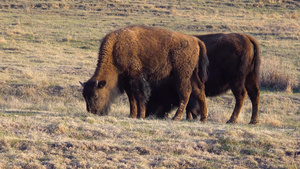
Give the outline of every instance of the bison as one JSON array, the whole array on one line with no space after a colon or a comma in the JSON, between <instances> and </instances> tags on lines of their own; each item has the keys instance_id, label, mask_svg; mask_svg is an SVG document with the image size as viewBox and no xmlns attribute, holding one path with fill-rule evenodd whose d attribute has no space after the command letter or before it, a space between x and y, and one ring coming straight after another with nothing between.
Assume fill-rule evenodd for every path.
<instances>
[{"instance_id":1,"label":"bison","mask_svg":"<svg viewBox=\"0 0 300 169\"><path fill-rule=\"evenodd\" d=\"M87 111L95 114L104 115L108 113L110 104L116 96L125 91L129 99L130 107L130 117L135 118L137 117L144 118L146 111L146 103L150 94L151 86L158 86L165 83L170 83L178 95L178 109L172 120L180 120L186 108L191 92L192 92L198 102L201 106L201 116L204 121L207 116L207 112L204 88L204 83L207 77L207 72L208 60L204 43L196 37L152 27L134 25L119 29L108 34L104 38L100 47L97 66L93 76L87 82L83 83L83 96L86 102Z\"/></svg>"},{"instance_id":2,"label":"bison","mask_svg":"<svg viewBox=\"0 0 300 169\"><path fill-rule=\"evenodd\" d=\"M260 52L258 42L252 37L248 35L235 33L224 34L223 32L218 34L198 35L196 37L205 43L209 60L208 73L208 79L205 83L205 92L206 96L217 96L231 89L232 92L236 100L236 104L231 117L227 123L236 123L247 94L247 92L252 103L252 115L250 124L254 124L258 123L258 117L259 97L260 93L259 86ZM159 117L164 117L173 107L178 106L178 99L176 91L169 87L172 85L166 85L164 86L154 87L147 105L147 116L154 114ZM187 119L196 118L199 107L195 101L195 100L192 94L186 110L187 112Z\"/></svg>"}]
</instances>

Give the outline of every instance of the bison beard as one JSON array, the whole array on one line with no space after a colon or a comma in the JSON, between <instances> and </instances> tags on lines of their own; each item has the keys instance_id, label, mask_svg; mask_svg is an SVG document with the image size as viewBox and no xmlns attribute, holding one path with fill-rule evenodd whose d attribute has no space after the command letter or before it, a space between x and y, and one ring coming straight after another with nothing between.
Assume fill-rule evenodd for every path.
<instances>
[{"instance_id":1,"label":"bison beard","mask_svg":"<svg viewBox=\"0 0 300 169\"><path fill-rule=\"evenodd\" d=\"M192 91L198 103L201 105L201 118L204 122L207 116L207 112L204 88L204 82L207 77L207 72L208 60L206 54L206 50L203 42L195 37L182 34L161 29L142 26L130 26L115 31L108 34L103 40L100 47L97 67L93 76L88 81L84 83L83 94L89 112L100 115L107 114L108 106L120 92L125 91L129 99L130 107L130 117L134 118L137 117L144 118L146 111L146 103L150 95L150 86L159 85L166 82L170 83L177 94L179 107L173 119L179 121L182 117Z\"/></svg>"},{"instance_id":2,"label":"bison beard","mask_svg":"<svg viewBox=\"0 0 300 169\"><path fill-rule=\"evenodd\" d=\"M258 86L259 82L259 72L260 62L259 47L257 41L250 36L242 34L230 33L232 34L217 34L201 35L195 36L205 43L209 60L208 75L208 79L205 84L205 92L206 96L215 96L225 92L230 88L236 100L235 108L228 123L236 123L247 94L247 92L252 103L252 115L250 124L254 124L258 123L258 111L260 90ZM147 104L147 116L152 115L162 118L166 116L172 109L174 107L178 106L178 98L176 94L176 90L173 89L170 84L165 84L167 85L153 86L151 96ZM192 94L186 109L187 113L187 119L196 118L201 107L197 103L193 95Z\"/></svg>"}]
</instances>

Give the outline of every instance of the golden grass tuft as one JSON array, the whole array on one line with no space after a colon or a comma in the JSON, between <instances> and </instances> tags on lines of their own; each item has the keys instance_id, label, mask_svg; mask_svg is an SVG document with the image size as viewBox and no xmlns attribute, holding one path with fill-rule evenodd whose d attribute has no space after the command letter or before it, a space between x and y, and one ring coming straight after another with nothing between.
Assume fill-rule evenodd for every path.
<instances>
[{"instance_id":1,"label":"golden grass tuft","mask_svg":"<svg viewBox=\"0 0 300 169\"><path fill-rule=\"evenodd\" d=\"M48 124L47 131L48 132L52 134L62 134L66 133L68 129L66 127L64 124L57 122L59 123L55 122L53 123L49 125Z\"/></svg>"},{"instance_id":2,"label":"golden grass tuft","mask_svg":"<svg viewBox=\"0 0 300 169\"><path fill-rule=\"evenodd\" d=\"M6 44L7 42L5 38L4 37L0 37L0 44Z\"/></svg>"},{"instance_id":3,"label":"golden grass tuft","mask_svg":"<svg viewBox=\"0 0 300 169\"><path fill-rule=\"evenodd\" d=\"M278 58L271 58L273 59L265 58L267 59L262 59L261 74L261 84L263 87L267 87L274 88L278 90L283 90L290 91L294 88L299 88L299 85L298 78L295 72L297 72L297 68L291 63L287 61L283 62Z\"/></svg>"},{"instance_id":4,"label":"golden grass tuft","mask_svg":"<svg viewBox=\"0 0 300 169\"><path fill-rule=\"evenodd\" d=\"M215 107L211 110L209 112L209 117L208 117L210 121L216 122L219 123L226 123L226 120L227 122L230 118L231 114L230 110L226 111L221 108L220 109L216 108L218 109L214 109L218 106Z\"/></svg>"},{"instance_id":5,"label":"golden grass tuft","mask_svg":"<svg viewBox=\"0 0 300 169\"><path fill-rule=\"evenodd\" d=\"M22 71L23 78L22 76L22 78L26 79L27 82L33 84L35 84L42 87L42 86L46 86L50 85L50 82L48 76L44 73L37 70L33 70L32 68L24 68Z\"/></svg>"},{"instance_id":6,"label":"golden grass tuft","mask_svg":"<svg viewBox=\"0 0 300 169\"><path fill-rule=\"evenodd\" d=\"M282 127L282 123L279 116L275 114L269 113L265 114L262 114L260 118L261 118L261 123L268 126L275 127Z\"/></svg>"},{"instance_id":7,"label":"golden grass tuft","mask_svg":"<svg viewBox=\"0 0 300 169\"><path fill-rule=\"evenodd\" d=\"M299 17L299 15L297 11L293 11L291 12L286 12L285 15L287 18L292 19L298 19Z\"/></svg>"},{"instance_id":8,"label":"golden grass tuft","mask_svg":"<svg viewBox=\"0 0 300 169\"><path fill-rule=\"evenodd\" d=\"M28 70L23 70L23 75L24 73L25 78L29 79L33 79L34 77L34 75L32 71L30 70L32 69L26 69Z\"/></svg>"},{"instance_id":9,"label":"golden grass tuft","mask_svg":"<svg viewBox=\"0 0 300 169\"><path fill-rule=\"evenodd\" d=\"M5 33L6 35L14 37L17 36L21 36L29 33L24 30L17 28L11 28L13 29L8 29Z\"/></svg>"},{"instance_id":10,"label":"golden grass tuft","mask_svg":"<svg viewBox=\"0 0 300 169\"><path fill-rule=\"evenodd\" d=\"M72 36L68 35L64 40L63 38L63 41L70 42L73 40Z\"/></svg>"}]
</instances>

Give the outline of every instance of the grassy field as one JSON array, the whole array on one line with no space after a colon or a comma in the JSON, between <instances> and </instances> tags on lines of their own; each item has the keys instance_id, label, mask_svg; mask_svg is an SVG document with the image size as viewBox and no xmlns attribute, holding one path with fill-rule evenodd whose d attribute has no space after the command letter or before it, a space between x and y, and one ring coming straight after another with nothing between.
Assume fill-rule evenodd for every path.
<instances>
[{"instance_id":1,"label":"grassy field","mask_svg":"<svg viewBox=\"0 0 300 169\"><path fill-rule=\"evenodd\" d=\"M257 0L253 1L239 0L196 0L192 1L158 0L153 2L144 0L110 0L106 1L94 0L0 0L0 154L0 168L292 168L297 169L300 165L300 47L300 0ZM129 118L129 105L125 96L121 95L112 106L109 116L98 116L87 113L81 93L81 87L78 81L87 81L92 75L96 66L97 54L102 38L111 31L131 24L143 24L191 34L201 34L223 32L237 32L250 34L260 42L262 60L261 83L260 119L259 125L248 125L251 114L251 101L247 99L240 116L238 124L230 125L225 123L230 117L235 101L230 92L207 100L209 117L208 122L203 124L198 121L185 121L175 122L171 120L172 114L169 119L159 120L152 118L142 120Z\"/></svg>"}]
</instances>

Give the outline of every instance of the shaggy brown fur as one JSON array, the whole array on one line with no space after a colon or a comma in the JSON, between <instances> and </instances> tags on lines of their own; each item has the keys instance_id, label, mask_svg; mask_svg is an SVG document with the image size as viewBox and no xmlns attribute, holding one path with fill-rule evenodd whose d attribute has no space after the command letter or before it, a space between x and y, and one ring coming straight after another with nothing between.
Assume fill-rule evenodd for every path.
<instances>
[{"instance_id":1,"label":"shaggy brown fur","mask_svg":"<svg viewBox=\"0 0 300 169\"><path fill-rule=\"evenodd\" d=\"M252 115L250 124L254 124L258 123L258 111L260 90L258 86L259 82L260 52L258 43L253 37L243 34L232 33L230 34L219 34L199 35L195 36L205 43L209 60L208 75L208 79L205 85L205 90L206 96L215 96L225 92L230 88L235 97L236 101L235 107L231 117L228 123L236 123L243 104L248 93L252 103ZM155 114L159 117L164 117L173 107L178 105L177 102L176 91L169 87L171 85L168 85L157 88L152 88L152 94L147 105L147 115ZM187 119L196 118L199 107L191 95L190 101L187 107Z\"/></svg>"},{"instance_id":2,"label":"shaggy brown fur","mask_svg":"<svg viewBox=\"0 0 300 169\"><path fill-rule=\"evenodd\" d=\"M87 110L95 114L106 114L110 103L117 95L118 91L125 90L128 96L130 104L130 115L133 119L139 115L141 119L145 117L146 107L146 103L150 94L150 85L158 85L166 81L171 82L174 89L178 95L178 103L179 107L176 114L173 118L175 120L180 120L188 102L191 92L193 92L202 107L201 112L206 118L207 114L203 80L207 77L206 71L208 63L205 48L203 42L192 36L156 28L141 26L130 26L110 33L104 38L100 48L97 67L94 74L91 79L84 83L83 95L86 101L87 106ZM200 77L197 75L198 71L198 60L200 65Z\"/></svg>"}]
</instances>

